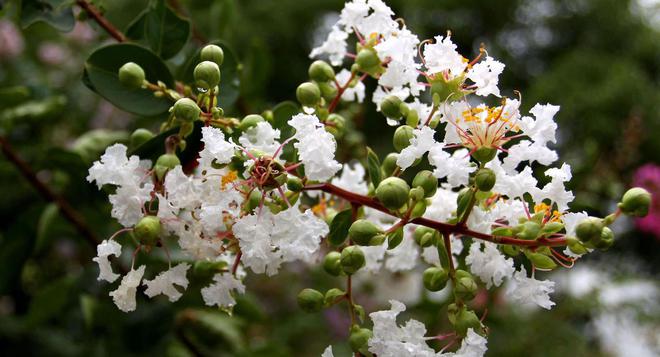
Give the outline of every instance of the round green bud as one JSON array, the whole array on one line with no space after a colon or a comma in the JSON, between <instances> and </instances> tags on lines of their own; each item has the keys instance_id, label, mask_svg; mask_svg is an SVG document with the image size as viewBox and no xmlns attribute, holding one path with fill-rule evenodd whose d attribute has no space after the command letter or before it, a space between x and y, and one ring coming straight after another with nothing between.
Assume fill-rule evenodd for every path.
<instances>
[{"instance_id":1,"label":"round green bud","mask_svg":"<svg viewBox=\"0 0 660 357\"><path fill-rule=\"evenodd\" d=\"M536 239L541 231L541 227L540 224L534 221L526 221L519 225L517 229L518 231L517 236L522 239L531 240Z\"/></svg>"},{"instance_id":2,"label":"round green bud","mask_svg":"<svg viewBox=\"0 0 660 357\"><path fill-rule=\"evenodd\" d=\"M335 79L335 72L333 68L326 61L318 60L313 62L310 66L308 70L309 77L313 80L319 82L326 82Z\"/></svg>"},{"instance_id":3,"label":"round green bud","mask_svg":"<svg viewBox=\"0 0 660 357\"><path fill-rule=\"evenodd\" d=\"M628 190L623 196L621 201L618 206L624 214L637 217L643 217L647 215L651 204L651 195L648 191L644 189L639 187L635 187Z\"/></svg>"},{"instance_id":4,"label":"round green bud","mask_svg":"<svg viewBox=\"0 0 660 357\"><path fill-rule=\"evenodd\" d=\"M367 72L371 70L375 67L381 64L381 62L375 50L374 49L362 48L358 53L355 60L356 64L358 65L360 69Z\"/></svg>"},{"instance_id":5,"label":"round green bud","mask_svg":"<svg viewBox=\"0 0 660 357\"><path fill-rule=\"evenodd\" d=\"M324 303L326 306L330 306L338 302L342 299L346 297L346 293L340 289L336 288L333 288L326 291L324 298Z\"/></svg>"},{"instance_id":6,"label":"round green bud","mask_svg":"<svg viewBox=\"0 0 660 357\"><path fill-rule=\"evenodd\" d=\"M402 207L408 202L410 187L403 179L396 177L389 177L380 182L375 192L378 199L385 207L391 210L397 210Z\"/></svg>"},{"instance_id":7,"label":"round green bud","mask_svg":"<svg viewBox=\"0 0 660 357\"><path fill-rule=\"evenodd\" d=\"M578 240L574 238L569 238L568 241L568 249L573 253L577 255L582 255L588 253L588 251L586 247Z\"/></svg>"},{"instance_id":8,"label":"round green bud","mask_svg":"<svg viewBox=\"0 0 660 357\"><path fill-rule=\"evenodd\" d=\"M576 235L579 240L583 242L588 242L592 240L596 241L600 239L602 232L604 227L601 219L593 217L590 217L579 223L576 227Z\"/></svg>"},{"instance_id":9,"label":"round green bud","mask_svg":"<svg viewBox=\"0 0 660 357\"><path fill-rule=\"evenodd\" d=\"M482 328L481 322L475 313L468 309L464 307L459 309L454 318L454 327L458 335L465 336L470 328L476 332L480 332Z\"/></svg>"},{"instance_id":10,"label":"round green bud","mask_svg":"<svg viewBox=\"0 0 660 357\"><path fill-rule=\"evenodd\" d=\"M395 170L397 166L396 162L398 158L399 154L395 153L389 153L383 160L381 167L385 175L388 176L392 175Z\"/></svg>"},{"instance_id":11,"label":"round green bud","mask_svg":"<svg viewBox=\"0 0 660 357\"><path fill-rule=\"evenodd\" d=\"M420 201L416 202L411 213L411 218L415 218L423 216L427 208L427 204L424 199Z\"/></svg>"},{"instance_id":12,"label":"round green bud","mask_svg":"<svg viewBox=\"0 0 660 357\"><path fill-rule=\"evenodd\" d=\"M348 246L341 251L340 261L342 269L346 274L351 275L355 273L365 265L365 258L364 254L361 249L357 246Z\"/></svg>"},{"instance_id":13,"label":"round green bud","mask_svg":"<svg viewBox=\"0 0 660 357\"><path fill-rule=\"evenodd\" d=\"M320 311L323 307L324 301L324 295L320 292L314 289L305 288L298 294L297 298L298 304L303 311L307 312L312 313Z\"/></svg>"},{"instance_id":14,"label":"round green bud","mask_svg":"<svg viewBox=\"0 0 660 357\"><path fill-rule=\"evenodd\" d=\"M143 69L137 64L133 62L129 62L122 65L119 69L118 75L120 83L127 88L133 90L141 88L144 83L145 79L145 73Z\"/></svg>"},{"instance_id":15,"label":"round green bud","mask_svg":"<svg viewBox=\"0 0 660 357\"><path fill-rule=\"evenodd\" d=\"M381 102L380 107L381 111L387 118L396 119L400 119L404 114L401 109L402 109L402 105L406 104L398 97L393 95L389 95Z\"/></svg>"},{"instance_id":16,"label":"round green bud","mask_svg":"<svg viewBox=\"0 0 660 357\"><path fill-rule=\"evenodd\" d=\"M159 218L155 216L145 216L136 224L133 230L133 234L136 239L142 244L149 246L153 246L159 238L161 231L161 223Z\"/></svg>"},{"instance_id":17,"label":"round green bud","mask_svg":"<svg viewBox=\"0 0 660 357\"><path fill-rule=\"evenodd\" d=\"M436 193L438 185L438 179L434 176L432 172L428 170L422 170L417 173L414 178L412 182L412 186L416 188L417 187L421 187L424 191L424 197L432 197Z\"/></svg>"},{"instance_id":18,"label":"round green bud","mask_svg":"<svg viewBox=\"0 0 660 357\"><path fill-rule=\"evenodd\" d=\"M195 101L194 101L189 98L182 98L177 100L172 109L173 114L177 119L190 122L194 121L198 119L201 112L201 110Z\"/></svg>"},{"instance_id":19,"label":"round green bud","mask_svg":"<svg viewBox=\"0 0 660 357\"><path fill-rule=\"evenodd\" d=\"M249 211L251 211L258 207L259 207L260 203L262 199L262 192L257 189L255 189L251 191L247 201L247 206Z\"/></svg>"},{"instance_id":20,"label":"round green bud","mask_svg":"<svg viewBox=\"0 0 660 357\"><path fill-rule=\"evenodd\" d=\"M328 101L330 101L337 95L338 91L337 87L332 83L330 82L318 82L317 84L320 90L321 94L322 97Z\"/></svg>"},{"instance_id":21,"label":"round green bud","mask_svg":"<svg viewBox=\"0 0 660 357\"><path fill-rule=\"evenodd\" d=\"M420 187L414 187L410 189L409 193L409 197L411 200L418 201L422 200L424 197L424 189Z\"/></svg>"},{"instance_id":22,"label":"round green bud","mask_svg":"<svg viewBox=\"0 0 660 357\"><path fill-rule=\"evenodd\" d=\"M602 231L600 239L595 245L595 247L599 249L606 250L610 248L613 245L614 241L614 234L612 230L608 227L604 227Z\"/></svg>"},{"instance_id":23,"label":"round green bud","mask_svg":"<svg viewBox=\"0 0 660 357\"><path fill-rule=\"evenodd\" d=\"M372 331L366 328L361 328L355 324L351 329L349 339L349 343L353 351L361 353L366 354L368 347L368 341L373 335Z\"/></svg>"},{"instance_id":24,"label":"round green bud","mask_svg":"<svg viewBox=\"0 0 660 357\"><path fill-rule=\"evenodd\" d=\"M345 118L340 115L335 113L331 113L325 121L326 124L325 129L331 133L336 137L340 136L344 133L345 129Z\"/></svg>"},{"instance_id":25,"label":"round green bud","mask_svg":"<svg viewBox=\"0 0 660 357\"><path fill-rule=\"evenodd\" d=\"M478 286L471 274L463 270L456 270L455 277L456 278L455 282L454 291L455 295L461 299L466 300L472 300L476 294Z\"/></svg>"},{"instance_id":26,"label":"round green bud","mask_svg":"<svg viewBox=\"0 0 660 357\"><path fill-rule=\"evenodd\" d=\"M446 270L436 267L430 267L424 271L423 276L423 283L425 288L430 291L439 291L445 288L446 284L448 280L448 274Z\"/></svg>"},{"instance_id":27,"label":"round green bud","mask_svg":"<svg viewBox=\"0 0 660 357\"><path fill-rule=\"evenodd\" d=\"M403 227L401 227L387 234L388 246L387 250L390 250L396 248L402 242L404 234Z\"/></svg>"},{"instance_id":28,"label":"round green bud","mask_svg":"<svg viewBox=\"0 0 660 357\"><path fill-rule=\"evenodd\" d=\"M475 176L475 183L477 187L480 191L486 192L491 190L494 186L496 181L496 176L494 172L490 169L486 168L482 168L478 170Z\"/></svg>"},{"instance_id":29,"label":"round green bud","mask_svg":"<svg viewBox=\"0 0 660 357\"><path fill-rule=\"evenodd\" d=\"M265 120L261 115L255 114L252 114L245 116L241 121L238 127L239 130L244 131L245 131L252 127L257 125L260 122L264 122Z\"/></svg>"},{"instance_id":30,"label":"round green bud","mask_svg":"<svg viewBox=\"0 0 660 357\"><path fill-rule=\"evenodd\" d=\"M510 245L502 245L501 248L502 252L503 252L507 255L513 257L518 256L520 252L520 248L516 246Z\"/></svg>"},{"instance_id":31,"label":"round green bud","mask_svg":"<svg viewBox=\"0 0 660 357\"><path fill-rule=\"evenodd\" d=\"M383 230L371 221L363 219L359 219L352 223L349 229L349 236L351 237L352 241L359 245L370 245L370 242L374 237L383 233Z\"/></svg>"},{"instance_id":32,"label":"round green bud","mask_svg":"<svg viewBox=\"0 0 660 357\"><path fill-rule=\"evenodd\" d=\"M423 226L419 226L415 228L413 236L415 242L424 248L434 245L439 237L439 234L434 229L427 227Z\"/></svg>"},{"instance_id":33,"label":"round green bud","mask_svg":"<svg viewBox=\"0 0 660 357\"><path fill-rule=\"evenodd\" d=\"M207 61L202 61L195 67L193 72L194 76L195 84L200 88L207 90L214 89L220 82L221 78L221 74L220 70L218 66L215 62Z\"/></svg>"},{"instance_id":34,"label":"round green bud","mask_svg":"<svg viewBox=\"0 0 660 357\"><path fill-rule=\"evenodd\" d=\"M155 136L150 130L143 128L138 128L131 134L130 141L130 145L132 148L136 148L140 146L151 139Z\"/></svg>"},{"instance_id":35,"label":"round green bud","mask_svg":"<svg viewBox=\"0 0 660 357\"><path fill-rule=\"evenodd\" d=\"M323 261L323 269L329 274L334 276L338 276L342 274L341 259L341 253L333 251L328 253L325 257Z\"/></svg>"},{"instance_id":36,"label":"round green bud","mask_svg":"<svg viewBox=\"0 0 660 357\"><path fill-rule=\"evenodd\" d=\"M545 270L549 270L554 269L557 265L554 260L546 255L539 253L529 252L525 254L535 267L541 269Z\"/></svg>"},{"instance_id":37,"label":"round green bud","mask_svg":"<svg viewBox=\"0 0 660 357\"><path fill-rule=\"evenodd\" d=\"M321 99L321 94L320 89L316 83L310 82L306 82L299 85L296 90L296 96L298 101L304 106L308 107L312 107L317 105Z\"/></svg>"},{"instance_id":38,"label":"round green bud","mask_svg":"<svg viewBox=\"0 0 660 357\"><path fill-rule=\"evenodd\" d=\"M419 115L417 111L415 110L409 110L408 108L408 112L406 116L406 125L408 125L412 127L417 127L419 124ZM433 130L436 127L432 127Z\"/></svg>"},{"instance_id":39,"label":"round green bud","mask_svg":"<svg viewBox=\"0 0 660 357\"><path fill-rule=\"evenodd\" d=\"M482 146L472 153L472 157L479 162L483 164L484 164L490 161L495 157L497 153L497 149L490 147L488 147Z\"/></svg>"},{"instance_id":40,"label":"round green bud","mask_svg":"<svg viewBox=\"0 0 660 357\"><path fill-rule=\"evenodd\" d=\"M224 60L224 52L221 47L212 44L206 46L201 50L200 55L200 59L203 61L208 61L216 63L219 66L221 66Z\"/></svg>"},{"instance_id":41,"label":"round green bud","mask_svg":"<svg viewBox=\"0 0 660 357\"><path fill-rule=\"evenodd\" d=\"M175 154L163 154L158 158L154 167L154 172L159 181L162 181L166 173L178 165L180 165L180 161Z\"/></svg>"},{"instance_id":42,"label":"round green bud","mask_svg":"<svg viewBox=\"0 0 660 357\"><path fill-rule=\"evenodd\" d=\"M413 132L413 128L407 125L403 125L398 127L395 131L393 138L393 145L395 149L399 152L410 145L410 140L414 137Z\"/></svg>"},{"instance_id":43,"label":"round green bud","mask_svg":"<svg viewBox=\"0 0 660 357\"><path fill-rule=\"evenodd\" d=\"M301 179L295 176L288 176L287 183L287 187L290 191L297 192L303 191L302 190L304 186L303 183Z\"/></svg>"}]
</instances>

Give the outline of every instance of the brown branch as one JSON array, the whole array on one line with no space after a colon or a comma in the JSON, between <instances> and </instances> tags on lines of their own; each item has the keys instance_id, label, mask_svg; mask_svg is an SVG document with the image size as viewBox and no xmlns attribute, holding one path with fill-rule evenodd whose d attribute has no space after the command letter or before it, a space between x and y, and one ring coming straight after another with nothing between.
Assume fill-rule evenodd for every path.
<instances>
[{"instance_id":1,"label":"brown branch","mask_svg":"<svg viewBox=\"0 0 660 357\"><path fill-rule=\"evenodd\" d=\"M102 15L99 10L86 0L76 0L76 4L80 7L99 25L112 37L119 42L125 42L126 38L124 34L119 30Z\"/></svg>"},{"instance_id":2,"label":"brown branch","mask_svg":"<svg viewBox=\"0 0 660 357\"><path fill-rule=\"evenodd\" d=\"M328 112L331 113L334 111L339 102L341 97L345 91L349 86L351 82L354 78L356 73L352 72L350 77L343 86L339 86L337 81L335 79L335 82L338 88L338 91L336 95L333 99L328 108Z\"/></svg>"},{"instance_id":3,"label":"brown branch","mask_svg":"<svg viewBox=\"0 0 660 357\"><path fill-rule=\"evenodd\" d=\"M494 236L489 234L473 231L464 225L444 223L426 218L420 217L410 220L410 223L421 225L435 229L441 232L468 236L479 239L499 244L504 244L531 247L546 246L566 246L567 240L563 238L550 240L545 238L540 238L536 240L524 240L511 237ZM325 192L342 198L352 203L358 204L372 208L388 214L392 215L391 211L386 208L379 202L376 199L347 191L329 183L322 183L304 187L304 190L316 190Z\"/></svg>"},{"instance_id":4,"label":"brown branch","mask_svg":"<svg viewBox=\"0 0 660 357\"><path fill-rule=\"evenodd\" d=\"M76 229L92 246L96 246L100 241L93 232L87 225L80 214L62 197L53 191L37 177L36 173L32 169L24 160L19 157L5 137L0 136L0 142L1 150L7 158L19 171L22 175L39 193L46 201L54 203L59 209L62 214Z\"/></svg>"}]
</instances>

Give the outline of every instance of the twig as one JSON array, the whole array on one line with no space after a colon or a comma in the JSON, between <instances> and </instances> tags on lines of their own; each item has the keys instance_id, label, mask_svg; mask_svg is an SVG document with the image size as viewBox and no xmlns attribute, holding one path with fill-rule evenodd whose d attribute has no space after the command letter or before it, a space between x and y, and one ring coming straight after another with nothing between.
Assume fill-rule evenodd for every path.
<instances>
[{"instance_id":1,"label":"twig","mask_svg":"<svg viewBox=\"0 0 660 357\"><path fill-rule=\"evenodd\" d=\"M80 7L98 24L112 37L119 42L125 42L126 40L125 35L106 19L92 4L85 0L76 0L76 4Z\"/></svg>"}]
</instances>

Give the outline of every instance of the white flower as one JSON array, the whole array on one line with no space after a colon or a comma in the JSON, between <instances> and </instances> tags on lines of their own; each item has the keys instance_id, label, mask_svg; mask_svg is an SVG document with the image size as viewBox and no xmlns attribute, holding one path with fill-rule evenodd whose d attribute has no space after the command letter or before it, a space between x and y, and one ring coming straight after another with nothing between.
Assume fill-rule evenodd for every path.
<instances>
[{"instance_id":1,"label":"white flower","mask_svg":"<svg viewBox=\"0 0 660 357\"><path fill-rule=\"evenodd\" d=\"M564 183L569 181L572 176L570 165L565 163L559 168L551 168L545 171L546 176L550 177L553 179L541 189L536 191L533 195L535 201L540 202L544 199L548 199L553 202L556 203L559 211L565 211L568 207L568 203L573 202L574 196L572 192L565 189Z\"/></svg>"},{"instance_id":2,"label":"white flower","mask_svg":"<svg viewBox=\"0 0 660 357\"><path fill-rule=\"evenodd\" d=\"M109 282L114 282L120 275L113 272L110 262L108 258L109 256L113 255L118 258L121 254L121 245L113 240L103 240L97 247L97 256L94 258L92 260L98 263L100 271L99 275L98 280L105 280Z\"/></svg>"},{"instance_id":3,"label":"white flower","mask_svg":"<svg viewBox=\"0 0 660 357\"><path fill-rule=\"evenodd\" d=\"M245 287L242 282L229 273L218 273L213 277L214 283L213 283L207 287L201 289L201 293L204 300L205 304L209 306L216 305L220 307L230 308L237 303L232 295L232 291L242 294L245 292Z\"/></svg>"},{"instance_id":4,"label":"white flower","mask_svg":"<svg viewBox=\"0 0 660 357\"><path fill-rule=\"evenodd\" d=\"M527 273L524 267L521 267L520 270L515 272L512 279L509 282L506 291L506 295L513 303L525 305L536 304L541 307L549 310L549 309L556 304L550 300L549 294L553 293L555 282L548 280L539 281L532 277L527 277Z\"/></svg>"},{"instance_id":5,"label":"white flower","mask_svg":"<svg viewBox=\"0 0 660 357\"><path fill-rule=\"evenodd\" d=\"M454 353L445 354L448 356L459 357L482 357L486 353L487 349L487 339L477 333L471 328L467 330L467 335L463 338L461 347Z\"/></svg>"},{"instance_id":6,"label":"white flower","mask_svg":"<svg viewBox=\"0 0 660 357\"><path fill-rule=\"evenodd\" d=\"M492 169L496 176L496 181L492 191L506 196L511 199L521 197L526 193L536 191L537 180L534 178L532 170L530 166L525 166L521 172L514 172L510 174L504 169L499 159L495 158L495 159L486 164L486 168Z\"/></svg>"},{"instance_id":7,"label":"white flower","mask_svg":"<svg viewBox=\"0 0 660 357\"><path fill-rule=\"evenodd\" d=\"M278 140L280 137L280 130L273 129L270 123L266 122L258 122L256 126L251 127L240 135L239 142L243 147L249 151L252 150L258 150L270 156L272 156L280 147Z\"/></svg>"},{"instance_id":8,"label":"white flower","mask_svg":"<svg viewBox=\"0 0 660 357\"><path fill-rule=\"evenodd\" d=\"M352 33L352 28L357 27L365 17L369 14L370 8L366 1L367 0L354 0L345 3L344 7L341 12L340 17L339 23L345 25Z\"/></svg>"},{"instance_id":9,"label":"white flower","mask_svg":"<svg viewBox=\"0 0 660 357\"><path fill-rule=\"evenodd\" d=\"M409 271L415 267L417 263L419 255L419 250L416 244L412 238L409 229L404 232L405 235L403 241L395 248L391 250L387 250L386 253L388 257L385 263L385 267L392 272Z\"/></svg>"},{"instance_id":10,"label":"white flower","mask_svg":"<svg viewBox=\"0 0 660 357\"><path fill-rule=\"evenodd\" d=\"M500 91L498 87L498 77L503 72L505 65L489 56L487 56L485 60L474 65L467 73L467 78L473 81L477 87L476 94L480 96L487 96L492 94L500 98Z\"/></svg>"},{"instance_id":11,"label":"white flower","mask_svg":"<svg viewBox=\"0 0 660 357\"><path fill-rule=\"evenodd\" d=\"M330 32L326 40L320 45L312 50L309 56L311 58L315 58L323 55L327 55L332 65L337 66L341 65L346 54L346 50L348 34L337 26L335 25Z\"/></svg>"},{"instance_id":12,"label":"white flower","mask_svg":"<svg viewBox=\"0 0 660 357\"><path fill-rule=\"evenodd\" d=\"M392 10L381 0L368 0L368 4L372 11L369 15L357 23L356 29L365 36L368 36L373 33L381 34L387 36L399 26L392 18L394 14Z\"/></svg>"},{"instance_id":13,"label":"white flower","mask_svg":"<svg viewBox=\"0 0 660 357\"><path fill-rule=\"evenodd\" d=\"M187 271L190 267L190 264L182 263L166 271L162 272L152 280L145 280L143 285L148 286L144 293L151 298L160 294L166 295L169 299L170 302L176 302L183 294L173 286L177 285L185 290L188 285L188 280L186 276Z\"/></svg>"},{"instance_id":14,"label":"white flower","mask_svg":"<svg viewBox=\"0 0 660 357\"><path fill-rule=\"evenodd\" d=\"M355 161L352 166L348 164L344 164L340 177L336 177L330 182L334 185L348 191L363 195L368 194L368 185L364 178L365 176L365 169L360 162Z\"/></svg>"},{"instance_id":15,"label":"white flower","mask_svg":"<svg viewBox=\"0 0 660 357\"><path fill-rule=\"evenodd\" d=\"M334 357L333 350L331 345L327 347L322 354L321 357Z\"/></svg>"},{"instance_id":16,"label":"white flower","mask_svg":"<svg viewBox=\"0 0 660 357\"><path fill-rule=\"evenodd\" d=\"M201 141L204 142L204 149L199 154L200 157L199 164L201 168L211 168L211 164L215 162L219 164L224 164L229 163L234 155L235 147L233 143L226 141L224 134L220 129L211 127L202 127L202 137Z\"/></svg>"},{"instance_id":17,"label":"white flower","mask_svg":"<svg viewBox=\"0 0 660 357\"><path fill-rule=\"evenodd\" d=\"M109 294L112 297L115 304L121 311L126 312L134 311L136 307L136 288L139 286L145 270L145 266L141 266L136 270L132 269L128 274L123 277L120 286Z\"/></svg>"},{"instance_id":18,"label":"white flower","mask_svg":"<svg viewBox=\"0 0 660 357\"><path fill-rule=\"evenodd\" d=\"M531 142L528 140L523 140L507 149L508 154L503 161L503 166L508 172L513 172L520 163L524 161L529 161L530 164L536 161L545 166L550 165L558 159L557 153L544 145Z\"/></svg>"},{"instance_id":19,"label":"white flower","mask_svg":"<svg viewBox=\"0 0 660 357\"><path fill-rule=\"evenodd\" d=\"M150 182L141 186L134 184L129 184L118 187L115 193L109 196L109 201L112 205L111 216L116 219L125 227L129 227L135 225L143 216L142 210L145 203L151 199L151 193L154 187Z\"/></svg>"},{"instance_id":20,"label":"white flower","mask_svg":"<svg viewBox=\"0 0 660 357\"><path fill-rule=\"evenodd\" d=\"M369 315L373 322L373 336L368 340L369 351L381 357L420 356L436 356L435 351L426 344L425 340L426 328L421 322L413 319L408 320L406 324L402 326L398 325L396 319L399 313L403 312L406 308L401 302L394 300L390 300L391 309L387 310L374 312Z\"/></svg>"},{"instance_id":21,"label":"white flower","mask_svg":"<svg viewBox=\"0 0 660 357\"><path fill-rule=\"evenodd\" d=\"M325 181L332 177L342 167L334 158L336 147L336 143L332 134L328 133L315 115L299 114L292 117L287 123L296 129L296 134L292 137L298 141L293 145L298 149L299 156L304 166L306 175L310 180L319 181Z\"/></svg>"},{"instance_id":22,"label":"white flower","mask_svg":"<svg viewBox=\"0 0 660 357\"><path fill-rule=\"evenodd\" d=\"M563 214L561 218L565 226L566 234L567 236L574 237L577 235L575 230L578 224L588 218L590 216L586 212L582 212L571 212Z\"/></svg>"},{"instance_id":23,"label":"white flower","mask_svg":"<svg viewBox=\"0 0 660 357\"><path fill-rule=\"evenodd\" d=\"M466 258L466 264L470 265L470 269L472 273L480 277L481 280L486 283L488 290L494 285L499 287L504 280L510 278L515 271L514 267L513 260L504 256L499 251L496 244L488 242L480 242L474 241L470 247L468 256ZM481 250L482 245L485 248Z\"/></svg>"},{"instance_id":24,"label":"white flower","mask_svg":"<svg viewBox=\"0 0 660 357\"><path fill-rule=\"evenodd\" d=\"M377 111L380 111L380 105L385 98L391 95L395 96L404 101L410 96L410 89L406 87L396 87L389 89L385 89L381 86L378 86L372 94L372 101L377 107ZM388 119L387 123L391 126L396 126L399 122L395 120Z\"/></svg>"},{"instance_id":25,"label":"white flower","mask_svg":"<svg viewBox=\"0 0 660 357\"><path fill-rule=\"evenodd\" d=\"M442 143L438 143L430 149L428 157L429 163L436 168L433 172L434 176L440 179L446 177L448 178L448 184L452 187L458 187L467 185L469 180L469 174L477 169L471 164L469 154L466 149L461 149L457 150L451 155L447 152L443 150L444 146Z\"/></svg>"},{"instance_id":26,"label":"white flower","mask_svg":"<svg viewBox=\"0 0 660 357\"><path fill-rule=\"evenodd\" d=\"M191 211L197 207L204 198L199 195L198 180L195 180L193 176L189 176L184 173L181 166L178 165L169 171L165 177L164 185L166 193L167 200L174 209L174 213L179 210L186 210Z\"/></svg>"},{"instance_id":27,"label":"white flower","mask_svg":"<svg viewBox=\"0 0 660 357\"><path fill-rule=\"evenodd\" d=\"M529 137L533 141L538 144L545 145L549 142L556 143L555 133L558 125L552 120L561 107L547 104L545 105L537 104L529 111L534 115L535 119L528 117L523 117L519 123L519 125L523 133Z\"/></svg>"},{"instance_id":28,"label":"white flower","mask_svg":"<svg viewBox=\"0 0 660 357\"><path fill-rule=\"evenodd\" d=\"M398 165L403 171L412 165L416 159L420 158L433 147L436 142L434 138L435 131L427 126L425 126L420 129L413 129L413 136L410 140L410 145L403 149L400 153L397 159L397 167Z\"/></svg>"},{"instance_id":29,"label":"white flower","mask_svg":"<svg viewBox=\"0 0 660 357\"><path fill-rule=\"evenodd\" d=\"M445 73L448 72L451 76L448 78L452 78L464 72L467 67L468 61L456 51L457 46L451 41L450 34L445 37L441 36L435 36L435 43L425 45L423 51L423 55L427 69L427 74L433 74L441 72Z\"/></svg>"},{"instance_id":30,"label":"white flower","mask_svg":"<svg viewBox=\"0 0 660 357\"><path fill-rule=\"evenodd\" d=\"M442 222L445 222L450 219L457 208L457 199L458 193L451 190L445 187L439 187L434 195L431 199L431 205L427 207L424 217Z\"/></svg>"},{"instance_id":31,"label":"white flower","mask_svg":"<svg viewBox=\"0 0 660 357\"><path fill-rule=\"evenodd\" d=\"M365 84L361 81L355 81L355 83L351 83L345 90L342 94L341 99L348 102L357 101L358 103L362 103L365 97ZM335 78L338 83L343 86L351 77L351 72L343 68L339 73L336 74Z\"/></svg>"}]
</instances>

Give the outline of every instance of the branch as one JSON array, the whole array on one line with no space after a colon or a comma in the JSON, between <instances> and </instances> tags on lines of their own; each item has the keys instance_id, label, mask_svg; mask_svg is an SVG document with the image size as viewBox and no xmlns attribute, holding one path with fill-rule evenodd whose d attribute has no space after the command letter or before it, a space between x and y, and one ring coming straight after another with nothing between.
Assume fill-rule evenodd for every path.
<instances>
[{"instance_id":1,"label":"branch","mask_svg":"<svg viewBox=\"0 0 660 357\"><path fill-rule=\"evenodd\" d=\"M22 159L16 153L5 137L0 136L0 142L1 150L10 162L19 170L22 175L39 193L46 201L54 203L63 215L92 246L98 245L100 241L93 232L87 225L80 214L62 197L53 191L38 178L30 166Z\"/></svg>"},{"instance_id":2,"label":"branch","mask_svg":"<svg viewBox=\"0 0 660 357\"><path fill-rule=\"evenodd\" d=\"M98 24L112 37L119 42L125 42L126 38L124 34L119 30L102 15L92 4L85 0L76 0L76 4L80 7Z\"/></svg>"},{"instance_id":3,"label":"branch","mask_svg":"<svg viewBox=\"0 0 660 357\"><path fill-rule=\"evenodd\" d=\"M447 232L453 234L464 235L483 240L499 244L503 244L532 247L543 246L564 246L568 243L565 238L549 240L545 238L540 238L536 240L524 240L511 237L502 237L473 231L464 225L444 223L426 218L418 217L409 222L435 229L441 232ZM369 207L391 215L393 214L380 203L376 199L351 192L345 190L329 183L318 184L305 186L304 189L309 191L316 190L325 192L342 198L352 203L355 203Z\"/></svg>"},{"instance_id":4,"label":"branch","mask_svg":"<svg viewBox=\"0 0 660 357\"><path fill-rule=\"evenodd\" d=\"M335 79L335 82L338 88L338 92L329 105L328 110L329 113L332 113L338 104L341 98L341 97L345 91L349 86L351 82L354 78L356 73L352 72L350 77L343 86L339 86Z\"/></svg>"}]
</instances>

